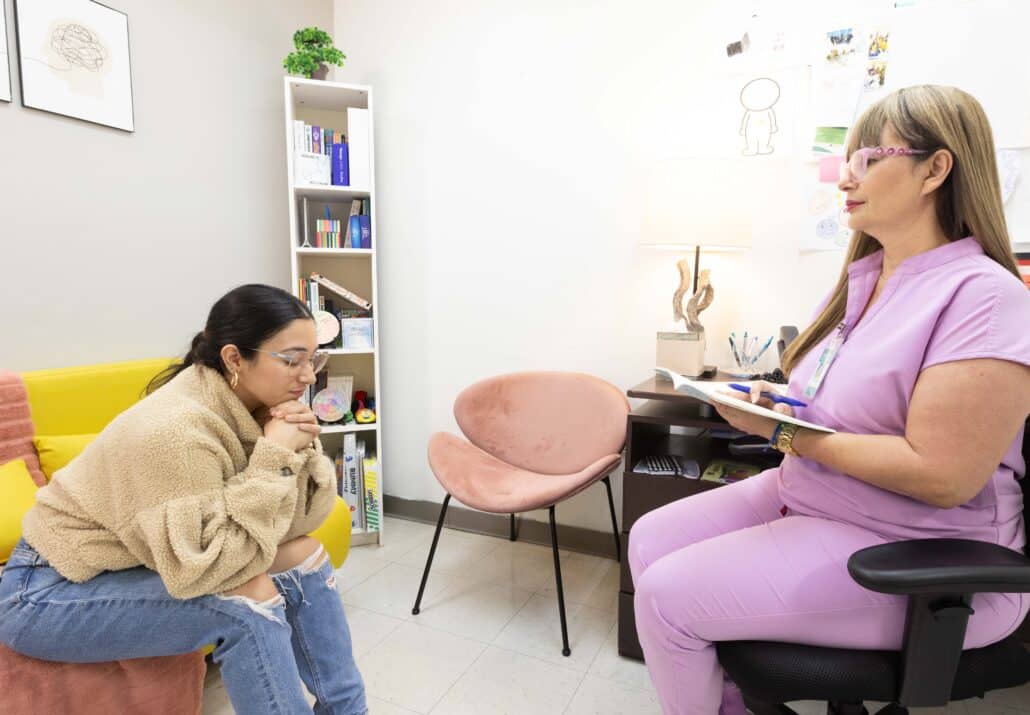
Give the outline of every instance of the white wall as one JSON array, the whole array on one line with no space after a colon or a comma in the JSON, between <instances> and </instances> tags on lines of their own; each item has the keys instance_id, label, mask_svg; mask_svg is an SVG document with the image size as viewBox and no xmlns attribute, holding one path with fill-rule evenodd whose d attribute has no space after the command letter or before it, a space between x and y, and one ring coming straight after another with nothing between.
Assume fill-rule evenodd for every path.
<instances>
[{"instance_id":1,"label":"white wall","mask_svg":"<svg viewBox=\"0 0 1030 715\"><path fill-rule=\"evenodd\" d=\"M114 0L108 4L128 13L136 129L133 134L21 107L12 1L5 2L15 102L0 104L0 298L2 302L0 368L19 370L183 354L217 296L244 282L264 282L288 287L289 267L281 59L292 49L292 32L314 24L332 31L333 11L331 0L265 0L242 2Z\"/></svg>"},{"instance_id":2,"label":"white wall","mask_svg":"<svg viewBox=\"0 0 1030 715\"><path fill-rule=\"evenodd\" d=\"M425 446L432 431L457 429L450 411L455 394L474 380L506 371L539 368L588 371L626 389L647 377L654 362L654 331L667 324L671 294L677 284L674 256L637 248L642 184L647 168L685 138L699 139L705 111L693 89L710 75L703 54L711 47L714 15L724 3L607 0L587 2L460 0L416 3L394 0L336 0L334 37L350 59L335 79L372 84L375 92L383 402L386 418L385 491L400 498L442 500L443 492L426 466ZM703 317L713 341L709 358L728 365L727 332L745 327L769 335L786 323L803 325L840 270L843 253L800 254L805 200L796 163L769 163L762 190L741 193L739 210L751 213L758 227L750 254L707 258L718 294L714 305ZM602 530L609 528L603 488L597 487L558 509L561 522ZM770 350L762 369L776 364Z\"/></svg>"}]
</instances>

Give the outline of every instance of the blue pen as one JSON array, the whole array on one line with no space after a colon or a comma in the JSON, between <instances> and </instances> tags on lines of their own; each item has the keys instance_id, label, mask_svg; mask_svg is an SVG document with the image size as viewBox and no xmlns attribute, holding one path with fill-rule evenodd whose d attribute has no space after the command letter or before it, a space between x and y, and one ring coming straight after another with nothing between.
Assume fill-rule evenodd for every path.
<instances>
[{"instance_id":1,"label":"blue pen","mask_svg":"<svg viewBox=\"0 0 1030 715\"><path fill-rule=\"evenodd\" d=\"M767 391L763 391L761 395L775 403L781 403L796 407L807 407L807 404L798 400ZM751 388L745 385L736 383L730 383L726 386L738 391L750 394Z\"/></svg>"}]
</instances>

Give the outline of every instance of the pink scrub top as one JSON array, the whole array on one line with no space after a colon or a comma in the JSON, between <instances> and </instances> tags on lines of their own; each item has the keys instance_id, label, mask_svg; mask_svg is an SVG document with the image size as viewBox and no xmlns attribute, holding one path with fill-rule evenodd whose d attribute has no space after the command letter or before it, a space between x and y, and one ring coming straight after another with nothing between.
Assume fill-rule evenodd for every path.
<instances>
[{"instance_id":1,"label":"pink scrub top","mask_svg":"<svg viewBox=\"0 0 1030 715\"><path fill-rule=\"evenodd\" d=\"M862 316L880 275L884 256L882 250L852 263L848 270L849 280L843 344L813 398L803 396L821 354L834 333L808 352L792 372L787 394L808 403L808 407L794 409L798 417L848 433L904 436L911 394L922 369L945 362L988 357L1030 365L1030 292L1021 281L985 255L976 239L968 237L911 257L898 266L874 305ZM874 486L806 458L786 457L779 469L779 489L783 504L795 513L829 518L860 526L892 540L924 538L967 538L1022 549L1025 539L1022 517L1022 494L1017 480L1025 475L1021 429L984 489L967 503L947 510Z\"/></svg>"}]
</instances>

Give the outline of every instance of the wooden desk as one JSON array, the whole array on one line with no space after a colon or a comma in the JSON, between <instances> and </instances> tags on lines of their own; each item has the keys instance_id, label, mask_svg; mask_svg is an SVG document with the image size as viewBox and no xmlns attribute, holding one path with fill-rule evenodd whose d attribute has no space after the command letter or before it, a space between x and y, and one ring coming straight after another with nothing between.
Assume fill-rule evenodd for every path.
<instances>
[{"instance_id":1,"label":"wooden desk","mask_svg":"<svg viewBox=\"0 0 1030 715\"><path fill-rule=\"evenodd\" d=\"M632 468L642 457L669 454L682 455L696 460L703 472L712 459L721 458L752 463L765 469L776 465L783 459L779 454L770 459L730 456L727 439L712 438L708 429L727 429L728 425L710 406L673 390L671 382L652 378L630 389L626 394L631 398L648 400L628 416L626 469L623 478L622 523L622 549L618 626L618 650L621 655L638 659L643 658L636 632L633 608L633 584L625 551L629 540L629 532L636 520L648 512L671 502L724 485L710 481L635 473ZM731 376L720 374L711 379L728 380Z\"/></svg>"}]
</instances>

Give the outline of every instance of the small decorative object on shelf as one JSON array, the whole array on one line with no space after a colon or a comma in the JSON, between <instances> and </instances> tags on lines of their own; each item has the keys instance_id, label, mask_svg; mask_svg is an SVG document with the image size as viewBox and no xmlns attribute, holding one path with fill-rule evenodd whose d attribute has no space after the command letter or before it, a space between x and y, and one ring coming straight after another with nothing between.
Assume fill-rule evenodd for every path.
<instances>
[{"instance_id":1,"label":"small decorative object on shelf","mask_svg":"<svg viewBox=\"0 0 1030 715\"><path fill-rule=\"evenodd\" d=\"M334 46L331 36L323 30L313 27L297 30L292 37L296 50L288 55L283 62L283 66L289 73L319 80L325 80L328 73L328 65L343 66L346 55Z\"/></svg>"},{"instance_id":2,"label":"small decorative object on shelf","mask_svg":"<svg viewBox=\"0 0 1030 715\"><path fill-rule=\"evenodd\" d=\"M705 330L699 319L699 314L710 306L714 298L714 291L708 270L699 271L695 288L684 311L683 300L692 290L690 263L688 259L682 259L677 264L680 276L680 283L673 297L674 320L684 320L685 332L659 332L657 338L657 364L667 366L689 377L698 377L707 373L705 362L706 342Z\"/></svg>"}]
</instances>

